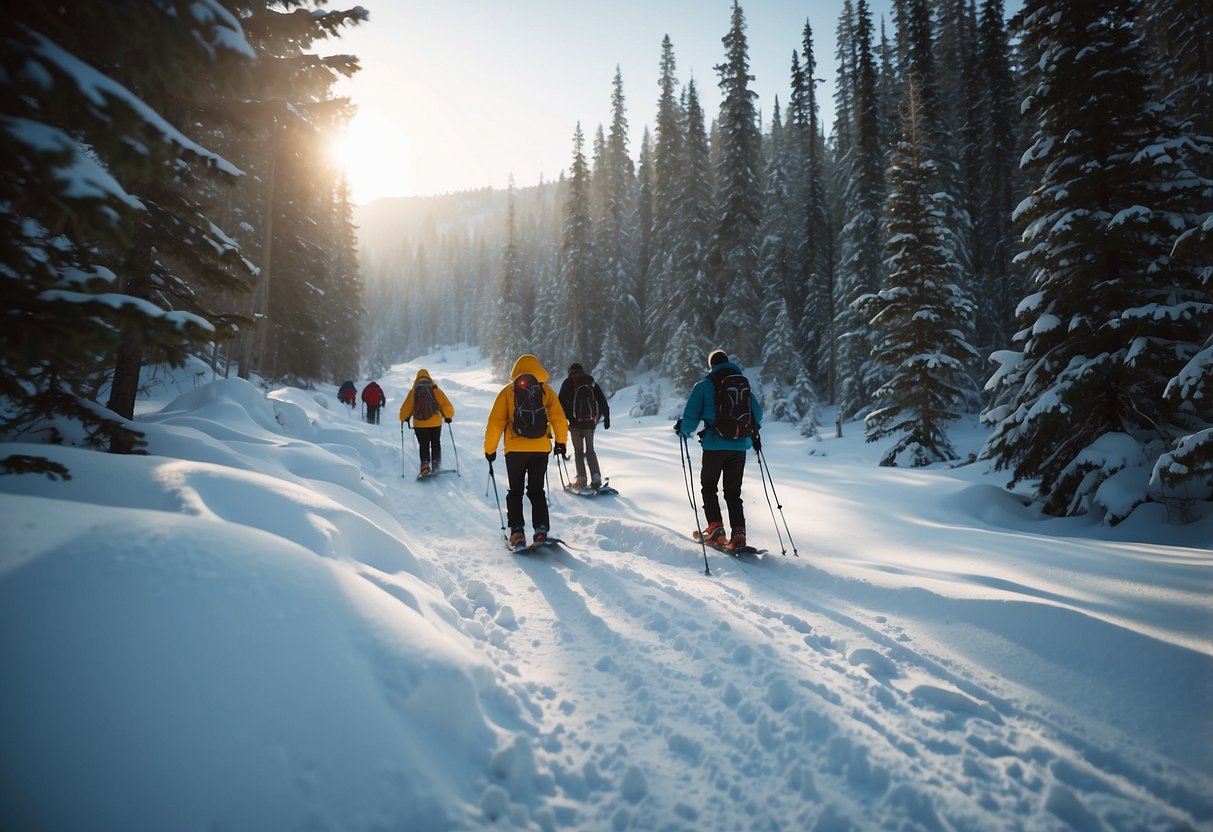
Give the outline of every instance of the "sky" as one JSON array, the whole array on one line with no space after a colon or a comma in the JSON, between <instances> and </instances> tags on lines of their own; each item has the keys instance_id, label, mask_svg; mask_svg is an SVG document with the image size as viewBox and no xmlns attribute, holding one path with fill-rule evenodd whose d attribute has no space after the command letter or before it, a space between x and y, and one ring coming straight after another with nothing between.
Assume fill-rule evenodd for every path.
<instances>
[{"instance_id":1,"label":"sky","mask_svg":"<svg viewBox=\"0 0 1213 832\"><path fill-rule=\"evenodd\" d=\"M1213 513L1188 526L1169 526L1162 505L1144 506L1115 528L1090 517L1048 518L1002 487L1008 477L982 461L958 467L881 468L858 420L836 435L828 407L821 437L807 440L788 422L764 425L765 481L748 453L743 491L750 542L770 551L744 561L698 546L672 421L683 400L667 393L656 415L631 416L637 384L611 396L612 428L598 431L596 451L617 495L588 498L562 493L555 462L548 468L553 527L566 546L526 557L508 553L483 451L484 425L499 385L475 347L452 346L395 366L378 379L390 399L380 425L339 404L333 384L306 390L218 378L197 358L178 370L147 367L136 412L148 453L118 456L71 445L7 444L0 453L45 455L69 468L70 480L25 473L0 477L0 829L617 830L851 829L1114 830L1213 829L1213 553ZM396 426L398 404L423 366L457 408L442 437L445 474L418 482L416 444ZM972 416L954 425L951 437L963 454L977 449L986 433ZM647 374L632 381L670 391L670 381ZM763 499L769 483L783 518ZM504 464L495 479L504 500Z\"/></svg>"},{"instance_id":2,"label":"sky","mask_svg":"<svg viewBox=\"0 0 1213 832\"><path fill-rule=\"evenodd\" d=\"M631 137L629 152L636 159L644 127L655 122L662 37L668 34L674 47L679 82L695 79L709 119L717 112L720 98L715 68L724 58L722 39L730 27L732 0L615 0L590 3L579 0L420 0L365 0L371 19L318 50L356 54L363 70L337 88L337 94L350 95L360 110L339 153L349 170L355 203L386 196L430 195L482 187L506 188L511 174L520 188L556 178L571 163L573 131L579 121L590 142L598 126L609 127L612 84L616 66L620 68ZM769 118L776 95L786 105L793 49L800 53L805 20L813 27L822 110L827 130L832 114L834 34L843 0L750 0L744 3L751 70L765 120ZM874 19L890 15L891 0L873 0Z\"/></svg>"}]
</instances>

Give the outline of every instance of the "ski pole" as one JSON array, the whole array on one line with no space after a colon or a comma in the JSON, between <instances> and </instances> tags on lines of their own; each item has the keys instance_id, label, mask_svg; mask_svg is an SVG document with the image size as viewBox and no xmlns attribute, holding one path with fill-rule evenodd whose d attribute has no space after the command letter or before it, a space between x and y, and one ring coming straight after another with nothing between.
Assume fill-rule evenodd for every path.
<instances>
[{"instance_id":1,"label":"ski pole","mask_svg":"<svg viewBox=\"0 0 1213 832\"><path fill-rule=\"evenodd\" d=\"M558 462L557 467L563 489L568 489L568 483L566 482L567 464L559 457L557 457Z\"/></svg>"},{"instance_id":2,"label":"ski pole","mask_svg":"<svg viewBox=\"0 0 1213 832\"><path fill-rule=\"evenodd\" d=\"M456 470L457 477L461 477L457 448L454 438L452 424L451 420L447 420L446 424L450 435L451 445L454 453L456 465Z\"/></svg>"},{"instance_id":3,"label":"ski pole","mask_svg":"<svg viewBox=\"0 0 1213 832\"><path fill-rule=\"evenodd\" d=\"M690 455L687 438L679 432L680 446L680 454L686 492L695 516L696 530L701 529L698 513L698 509L694 500L692 483L693 477L693 469L691 468ZM711 575L706 552L706 544L701 533L699 538L703 552L705 567L705 575Z\"/></svg>"},{"instance_id":4,"label":"ski pole","mask_svg":"<svg viewBox=\"0 0 1213 832\"><path fill-rule=\"evenodd\" d=\"M787 552L783 540L783 536L779 528L778 522L775 516L775 511L771 501L771 494L767 486L767 480L762 468L761 461L760 451L756 450L756 454L759 454L759 467L764 493L772 519L773 526L775 527L780 544L782 555L786 556Z\"/></svg>"},{"instance_id":5,"label":"ski pole","mask_svg":"<svg viewBox=\"0 0 1213 832\"><path fill-rule=\"evenodd\" d=\"M765 468L765 477L770 481L771 493L775 498L776 507L778 508L789 543L792 547L794 556L798 557L798 550L793 540L783 511L783 507L778 498L765 456L760 450L756 450L760 465L760 474ZM782 546L782 536L780 536L781 544Z\"/></svg>"},{"instance_id":6,"label":"ski pole","mask_svg":"<svg viewBox=\"0 0 1213 832\"><path fill-rule=\"evenodd\" d=\"M401 477L404 478L405 474L405 459L404 436L404 421L401 421L400 425L401 437Z\"/></svg>"},{"instance_id":7,"label":"ski pole","mask_svg":"<svg viewBox=\"0 0 1213 832\"><path fill-rule=\"evenodd\" d=\"M493 463L489 460L488 469L489 479L492 483L494 495L498 510L501 525L500 527L503 534L503 538L505 538L505 521L502 512L495 479L493 467ZM487 488L486 493L487 496Z\"/></svg>"}]
</instances>

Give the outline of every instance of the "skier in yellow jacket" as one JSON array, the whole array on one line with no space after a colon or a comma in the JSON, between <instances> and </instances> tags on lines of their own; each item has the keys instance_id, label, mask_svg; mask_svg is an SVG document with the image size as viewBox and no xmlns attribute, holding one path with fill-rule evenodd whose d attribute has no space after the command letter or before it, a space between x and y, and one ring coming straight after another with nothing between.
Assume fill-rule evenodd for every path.
<instances>
[{"instance_id":1,"label":"skier in yellow jacket","mask_svg":"<svg viewBox=\"0 0 1213 832\"><path fill-rule=\"evenodd\" d=\"M504 448L509 487L507 494L507 520L511 533L509 542L512 547L524 546L526 542L522 503L524 489L530 503L535 543L547 540L550 523L544 484L548 453L567 458L566 448L568 423L555 391L547 383L549 375L534 355L520 356L511 371L512 382L501 389L494 402L487 421L484 446L485 456L490 464L496 459L496 451L504 433Z\"/></svg>"},{"instance_id":2,"label":"skier in yellow jacket","mask_svg":"<svg viewBox=\"0 0 1213 832\"><path fill-rule=\"evenodd\" d=\"M443 392L433 381L427 370L423 368L418 370L413 385L401 406L399 414L401 423L410 422L417 438L420 461L419 478L440 470L441 452L441 429L443 421L450 423L455 413L453 406Z\"/></svg>"}]
</instances>

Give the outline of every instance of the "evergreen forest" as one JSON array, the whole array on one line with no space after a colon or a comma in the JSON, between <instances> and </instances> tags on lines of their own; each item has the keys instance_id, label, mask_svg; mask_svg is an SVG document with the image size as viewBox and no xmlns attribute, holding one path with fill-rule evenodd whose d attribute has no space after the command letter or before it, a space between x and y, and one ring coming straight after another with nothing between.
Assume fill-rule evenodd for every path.
<instances>
[{"instance_id":1,"label":"evergreen forest","mask_svg":"<svg viewBox=\"0 0 1213 832\"><path fill-rule=\"evenodd\" d=\"M0 20L0 142L6 174L0 181L0 283L6 319L0 358L0 432L6 440L83 444L120 453L141 449L134 411L143 367L202 359L219 375L309 386L363 376L446 343L477 343L503 378L519 353L533 352L551 369L579 360L610 395L648 369L672 381L671 400L703 375L705 355L718 346L751 369L769 418L795 423L811 438L824 405L836 406L838 425L859 418L885 465L959 464L946 432L958 418L978 413L990 436L982 452L1056 516L1097 512L1115 524L1144 501L1164 502L1180 522L1213 494L1213 15L1203 0L1028 0L1009 20L1002 0L895 0L891 20L875 19L866 0L847 0L833 30L788 32L787 99L757 101L740 1L721 22L718 112L705 112L698 81L681 78L673 41L654 44L654 73L635 94L617 69L609 91L610 124L570 124L568 166L556 181L410 201L407 227L384 218L403 204L393 199L355 211L342 173L325 154L325 137L352 118L352 106L333 87L360 67L335 47L342 28L366 23L366 9L316 8L301 1L163 0L138 6L85 0L71 4L19 4ZM8 454L2 470L71 474L33 455ZM645 116L638 148L628 121L637 100ZM835 79L833 101L817 96L823 75Z\"/></svg>"},{"instance_id":2,"label":"evergreen forest","mask_svg":"<svg viewBox=\"0 0 1213 832\"><path fill-rule=\"evenodd\" d=\"M629 100L618 68L610 91L610 124L571 125L569 166L555 182L367 208L361 253L369 309L366 354L371 372L449 342L478 343L503 379L517 354L533 352L554 369L579 360L610 394L645 369L672 380L678 398L704 373L704 356L719 346L753 369L769 418L797 423L806 437L817 433L821 405L836 405L838 423L861 418L885 465L956 464L946 428L964 414L978 414L991 433L983 453L1036 494L1050 515L1099 513L1115 524L1147 499L1165 502L1179 521L1213 493L1213 56L1213 11L1193 0L1030 0L1008 21L1003 0L897 0L891 20L874 20L866 0L847 0L833 31L833 62L818 66L818 31L789 32L788 97L760 103L751 87L744 9L735 1L722 39L719 113L704 112L696 80L680 80L675 46L667 35L655 57L657 95L638 148L629 146ZM824 72L837 78L834 101L820 101L816 90Z\"/></svg>"}]
</instances>

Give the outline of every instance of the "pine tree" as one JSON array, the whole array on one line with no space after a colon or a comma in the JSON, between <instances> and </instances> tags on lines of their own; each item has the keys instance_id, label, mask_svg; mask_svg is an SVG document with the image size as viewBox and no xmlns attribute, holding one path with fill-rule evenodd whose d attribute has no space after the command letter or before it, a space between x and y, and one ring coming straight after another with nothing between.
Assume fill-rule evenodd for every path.
<instances>
[{"instance_id":1,"label":"pine tree","mask_svg":"<svg viewBox=\"0 0 1213 832\"><path fill-rule=\"evenodd\" d=\"M248 273L238 245L218 227L213 201L219 181L231 184L243 174L233 163L198 143L189 116L202 106L221 101L253 54L238 20L216 1L166 1L131 17L118 5L94 2L73 4L70 8L27 3L7 10L0 42L0 145L7 175L0 180L0 293L8 318L0 356L0 432L9 437L56 442L66 439L122 451L137 448L141 439L128 422L133 408L109 413L95 404L104 371L125 344L137 375L139 359L180 363L192 350L225 336L233 322L206 306L210 293L240 290ZM63 468L37 460L11 457L0 464L4 470L40 470L65 476ZM126 47L131 41L144 45L136 55Z\"/></svg>"},{"instance_id":2,"label":"pine tree","mask_svg":"<svg viewBox=\"0 0 1213 832\"><path fill-rule=\"evenodd\" d=\"M346 10L301 10L306 0L284 0L276 4L252 4L242 21L260 58L248 82L246 119L255 136L247 145L247 160L257 186L243 191L238 211L251 232L244 244L259 269L257 287L245 314L258 322L242 336L239 374L247 379L255 368L263 377L291 377L303 384L322 375L327 344L326 307L336 292L335 277L327 267L332 248L340 244L339 238L317 233L316 218L328 214L336 197L336 170L325 162L325 137L349 109L349 101L332 97L333 83L358 71L358 59L346 54L322 56L309 51L318 43L339 35L343 27L364 23L369 14L362 6Z\"/></svg>"},{"instance_id":3,"label":"pine tree","mask_svg":"<svg viewBox=\"0 0 1213 832\"><path fill-rule=\"evenodd\" d=\"M797 215L797 206L792 189L792 175L793 161L778 102L776 97L771 130L767 144L768 158L765 168L762 219L758 234L760 240L758 281L763 304L760 327L767 338L780 311L787 317L789 308L796 308L801 271L797 256L800 247L796 232L803 227ZM793 339L785 345L796 355L800 355Z\"/></svg>"},{"instance_id":4,"label":"pine tree","mask_svg":"<svg viewBox=\"0 0 1213 832\"><path fill-rule=\"evenodd\" d=\"M980 200L975 212L973 225L974 267L978 295L983 299L977 310L975 342L987 352L1010 345L1008 327L1012 324L1022 278L1010 262L1014 236L1012 214L1015 204L1014 178L1015 142L1018 102L1010 65L1009 38L1005 22L1003 0L983 0L979 26L978 66L980 86L978 108L981 115L981 131L976 143L981 150L978 175Z\"/></svg>"},{"instance_id":5,"label":"pine tree","mask_svg":"<svg viewBox=\"0 0 1213 832\"><path fill-rule=\"evenodd\" d=\"M832 376L833 357L834 283L833 260L834 220L827 209L826 156L816 93L817 82L812 30L806 20L802 38L804 65L799 75L793 71L793 95L797 95L798 86L804 88L799 94L803 102L791 119L794 131L797 135L802 159L802 196L804 208L800 215L804 225L801 241L800 261L802 286L797 333L797 342L810 369L810 376L822 384L828 384Z\"/></svg>"},{"instance_id":6,"label":"pine tree","mask_svg":"<svg viewBox=\"0 0 1213 832\"><path fill-rule=\"evenodd\" d=\"M734 0L730 32L722 38L727 60L716 67L723 96L720 117L720 153L717 168L717 222L710 263L710 270L714 296L706 299L717 343L731 345L730 350L744 360L756 357L761 347L757 314L760 307L760 292L758 284L758 226L761 215L761 135L754 101L758 95L751 90L744 15L738 1Z\"/></svg>"},{"instance_id":7,"label":"pine tree","mask_svg":"<svg viewBox=\"0 0 1213 832\"><path fill-rule=\"evenodd\" d=\"M627 362L626 356L617 334L615 322L611 320L608 324L601 353L601 358L595 368L594 375L596 381L608 398L627 384L626 366Z\"/></svg>"},{"instance_id":8,"label":"pine tree","mask_svg":"<svg viewBox=\"0 0 1213 832\"><path fill-rule=\"evenodd\" d=\"M879 132L876 75L872 51L872 25L866 0L859 0L855 7L854 46L855 65L851 132L855 142L839 170L843 178L842 202L848 214L840 235L839 308L836 318L838 336L837 381L838 406L842 419L852 418L870 403L875 387L870 360L874 338L869 322L852 304L855 300L876 290L881 284L880 248L882 242L880 220L883 193L884 157L878 143Z\"/></svg>"},{"instance_id":9,"label":"pine tree","mask_svg":"<svg viewBox=\"0 0 1213 832\"><path fill-rule=\"evenodd\" d=\"M874 393L879 406L865 417L868 442L892 436L898 439L882 456L880 464L922 466L956 457L945 428L973 401L975 393L965 363L977 354L963 335L970 326L972 304L959 287L961 275L952 234L947 225L946 197L935 191L935 163L926 157L927 144L920 133L915 85L907 85L900 136L892 155L886 212L886 280L882 290L860 300L859 305L880 335L871 355L882 384Z\"/></svg>"},{"instance_id":10,"label":"pine tree","mask_svg":"<svg viewBox=\"0 0 1213 832\"><path fill-rule=\"evenodd\" d=\"M595 329L594 322L601 319L600 308L593 303L595 288L595 256L590 199L590 173L583 151L584 137L579 123L574 134L574 154L565 209L561 258L560 277L568 303L567 324L573 353L581 357L583 363L591 365L597 362L602 342L592 340Z\"/></svg>"},{"instance_id":11,"label":"pine tree","mask_svg":"<svg viewBox=\"0 0 1213 832\"><path fill-rule=\"evenodd\" d=\"M644 323L650 319L650 309L654 300L655 282L651 269L654 261L653 246L654 220L653 144L648 127L642 133L641 148L638 161L636 189L637 198L633 225L636 233L635 283L639 308L638 328L633 346L636 357L644 356L649 339Z\"/></svg>"},{"instance_id":12,"label":"pine tree","mask_svg":"<svg viewBox=\"0 0 1213 832\"><path fill-rule=\"evenodd\" d=\"M524 278L522 273L517 242L517 229L513 182L511 177L509 192L506 247L503 255L501 283L494 321L491 358L494 375L501 380L506 380L513 365L519 356L530 352L530 334L524 323L523 308L520 295Z\"/></svg>"},{"instance_id":13,"label":"pine tree","mask_svg":"<svg viewBox=\"0 0 1213 832\"><path fill-rule=\"evenodd\" d=\"M612 102L612 120L604 151L604 213L600 227L598 281L602 286L601 296L607 304L596 309L609 309L609 318L626 363L634 363L639 357L643 344L643 319L640 304L640 289L636 278L635 190L636 179L633 163L628 153L627 123L621 71L617 67L613 83ZM602 320L593 332L603 333ZM597 318L606 317L600 311Z\"/></svg>"},{"instance_id":14,"label":"pine tree","mask_svg":"<svg viewBox=\"0 0 1213 832\"><path fill-rule=\"evenodd\" d=\"M684 321L674 333L670 340L669 352L667 358L668 374L672 382L683 392L688 392L691 388L706 372L705 361L713 343L701 330Z\"/></svg>"},{"instance_id":15,"label":"pine tree","mask_svg":"<svg viewBox=\"0 0 1213 832\"><path fill-rule=\"evenodd\" d=\"M678 237L683 180L685 176L683 139L684 125L684 111L678 95L675 57L669 35L663 37L656 130L653 157L652 237L647 271L649 278L648 304L646 318L647 337L646 348L649 355L663 355L675 327L671 322L682 319L671 305L676 289L674 285L674 252Z\"/></svg>"},{"instance_id":16,"label":"pine tree","mask_svg":"<svg viewBox=\"0 0 1213 832\"><path fill-rule=\"evenodd\" d=\"M363 286L358 266L356 229L353 223L348 181L341 176L330 219L335 246L330 255L335 292L327 300L325 325L329 347L325 356L325 375L330 382L339 383L346 379L358 376L363 316Z\"/></svg>"},{"instance_id":17,"label":"pine tree","mask_svg":"<svg viewBox=\"0 0 1213 832\"><path fill-rule=\"evenodd\" d=\"M714 323L709 302L711 294L708 272L708 255L714 220L712 205L713 182L709 146L696 86L693 81L688 83L686 99L686 130L681 183L675 217L674 248L671 255L668 304L670 313L665 324L671 339L669 346L671 353L677 352L678 346L673 341L685 323L701 339L696 343L705 344L711 340L714 330Z\"/></svg>"},{"instance_id":18,"label":"pine tree","mask_svg":"<svg viewBox=\"0 0 1213 832\"><path fill-rule=\"evenodd\" d=\"M1146 76L1143 43L1132 24L1141 6L1136 0L1073 3L1062 0L1033 0L1023 9L1025 51L1039 57L1031 72L1025 112L1036 124L1036 134L1023 162L1038 178L1034 191L1017 211L1025 248L1020 257L1036 290L1019 305L1022 351L996 354L1003 365L989 385L1007 390L1008 400L983 416L994 429L984 451L1000 467L1013 467L1014 480L1040 480L1037 490L1048 514L1073 515L1100 508L1109 522L1118 522L1147 496L1149 469L1177 438L1213 422L1208 402L1193 410L1179 411L1163 396L1168 384L1199 351L1208 334L1208 317L1192 312L1208 306L1208 291L1197 271L1171 256L1175 228L1189 223L1201 203L1200 184L1183 162L1192 137L1167 138L1165 112Z\"/></svg>"}]
</instances>

